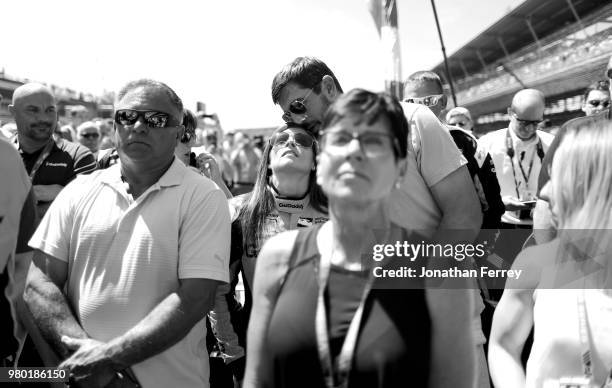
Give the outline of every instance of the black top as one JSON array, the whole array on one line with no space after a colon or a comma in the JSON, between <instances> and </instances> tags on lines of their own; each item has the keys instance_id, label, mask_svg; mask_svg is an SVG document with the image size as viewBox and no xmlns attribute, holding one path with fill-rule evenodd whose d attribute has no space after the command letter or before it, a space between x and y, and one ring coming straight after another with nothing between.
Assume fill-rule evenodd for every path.
<instances>
[{"instance_id":1,"label":"black top","mask_svg":"<svg viewBox=\"0 0 612 388\"><path fill-rule=\"evenodd\" d=\"M49 155L38 169L33 179L32 185L46 185L57 184L65 186L76 177L77 174L93 172L96 168L96 161L91 152L84 146L61 139L54 144ZM33 153L27 153L21 150L20 151L26 170L29 175L44 147Z\"/></svg>"},{"instance_id":2,"label":"black top","mask_svg":"<svg viewBox=\"0 0 612 388\"><path fill-rule=\"evenodd\" d=\"M482 164L478 163L476 156L478 152L483 152L478 149L478 144L476 138L461 129L449 125L447 127L457 147L468 162L467 166L480 200L483 214L482 229L495 229L501 227L501 218L505 211L505 206L502 200L500 192L500 186L496 174L493 161L489 153L484 156Z\"/></svg>"},{"instance_id":3,"label":"black top","mask_svg":"<svg viewBox=\"0 0 612 388\"><path fill-rule=\"evenodd\" d=\"M375 286L367 298L349 380L349 388L362 387L427 387L430 353L430 319L423 289L379 289ZM319 226L299 231L290 259L289 270L273 312L266 336L266 357L270 357L272 368L264 379L264 387L325 387L317 349L315 322L318 288L316 269L321 258L316 245L316 237ZM348 271L332 266L327 291L330 347L333 358L338 356L351 320L356 310L367 279L367 274Z\"/></svg>"},{"instance_id":4,"label":"black top","mask_svg":"<svg viewBox=\"0 0 612 388\"><path fill-rule=\"evenodd\" d=\"M552 163L556 151L567 132L571 129L580 130L594 124L602 121L611 119L611 110L609 109L594 115L581 117L567 121L559 130L547 151L542 163L538 179L538 190L537 195L539 196L541 188L550 180L549 171L549 167Z\"/></svg>"}]
</instances>

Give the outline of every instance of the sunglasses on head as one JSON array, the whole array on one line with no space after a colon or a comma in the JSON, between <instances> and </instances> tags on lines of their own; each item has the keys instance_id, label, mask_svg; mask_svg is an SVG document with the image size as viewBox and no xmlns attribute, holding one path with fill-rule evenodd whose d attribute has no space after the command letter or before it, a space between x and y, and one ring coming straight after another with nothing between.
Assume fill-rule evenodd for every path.
<instances>
[{"instance_id":1,"label":"sunglasses on head","mask_svg":"<svg viewBox=\"0 0 612 388\"><path fill-rule=\"evenodd\" d=\"M195 132L192 132L185 130L182 135L180 139L180 142L185 143L189 143L195 136Z\"/></svg>"},{"instance_id":2,"label":"sunglasses on head","mask_svg":"<svg viewBox=\"0 0 612 388\"><path fill-rule=\"evenodd\" d=\"M295 144L304 148L309 148L313 146L314 140L311 136L301 132L292 133L285 131L280 133L276 134L272 140L272 146L275 147L285 146L292 140Z\"/></svg>"},{"instance_id":3,"label":"sunglasses on head","mask_svg":"<svg viewBox=\"0 0 612 388\"><path fill-rule=\"evenodd\" d=\"M97 133L83 133L85 134L81 134L81 137L88 139L95 139L99 138L99 134Z\"/></svg>"},{"instance_id":4,"label":"sunglasses on head","mask_svg":"<svg viewBox=\"0 0 612 388\"><path fill-rule=\"evenodd\" d=\"M422 97L418 97L408 98L404 99L404 102L417 104L424 105L428 107L434 106L437 105L444 96L444 94L440 94L436 95L431 95Z\"/></svg>"},{"instance_id":5,"label":"sunglasses on head","mask_svg":"<svg viewBox=\"0 0 612 388\"><path fill-rule=\"evenodd\" d=\"M144 111L140 110L126 109L121 109L116 111L115 116L115 123L122 125L133 125L141 118L146 125L151 128L162 128L167 126L170 115L164 112L149 110Z\"/></svg>"},{"instance_id":6,"label":"sunglasses on head","mask_svg":"<svg viewBox=\"0 0 612 388\"><path fill-rule=\"evenodd\" d=\"M602 107L604 108L608 108L609 105L610 107L610 100L591 100L586 102L593 107L597 108L601 104Z\"/></svg>"}]
</instances>

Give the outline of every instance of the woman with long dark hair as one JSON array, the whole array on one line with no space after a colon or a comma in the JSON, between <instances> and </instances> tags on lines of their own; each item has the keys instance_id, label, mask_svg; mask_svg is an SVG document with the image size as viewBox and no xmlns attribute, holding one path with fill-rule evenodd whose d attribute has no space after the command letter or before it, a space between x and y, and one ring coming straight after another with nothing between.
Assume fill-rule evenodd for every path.
<instances>
[{"instance_id":1,"label":"woman with long dark hair","mask_svg":"<svg viewBox=\"0 0 612 388\"><path fill-rule=\"evenodd\" d=\"M302 127L295 124L286 124L277 129L270 137L265 146L253 191L233 198L229 201L232 220L232 243L230 263L230 286L219 286L219 294L225 294L225 298L217 298L214 308L210 315L213 330L220 345L220 355L232 371L237 380L241 380L244 374L244 350L246 339L246 329L252 303L251 297L254 272L259 251L265 242L271 237L283 231L324 223L328 220L326 197L316 183L316 162L318 154L318 144L314 136ZM244 289L244 304L241 309L234 300L241 298L235 295L239 272L242 273Z\"/></svg>"}]
</instances>

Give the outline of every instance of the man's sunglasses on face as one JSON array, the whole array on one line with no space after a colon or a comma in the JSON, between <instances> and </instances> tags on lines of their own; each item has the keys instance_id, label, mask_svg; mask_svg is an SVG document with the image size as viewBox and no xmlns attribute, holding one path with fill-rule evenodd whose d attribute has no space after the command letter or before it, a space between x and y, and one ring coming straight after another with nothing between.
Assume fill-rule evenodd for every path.
<instances>
[{"instance_id":1,"label":"man's sunglasses on face","mask_svg":"<svg viewBox=\"0 0 612 388\"><path fill-rule=\"evenodd\" d=\"M513 112L512 114L515 120L521 125L525 127L530 126L536 126L541 123L542 123L543 120L527 120L521 119L517 117L516 113Z\"/></svg>"},{"instance_id":2,"label":"man's sunglasses on face","mask_svg":"<svg viewBox=\"0 0 612 388\"><path fill-rule=\"evenodd\" d=\"M610 104L610 100L591 100L586 102L588 103L588 104L595 108L599 107L601 105L604 109L611 105Z\"/></svg>"},{"instance_id":3,"label":"man's sunglasses on face","mask_svg":"<svg viewBox=\"0 0 612 388\"><path fill-rule=\"evenodd\" d=\"M294 133L290 133L286 131L276 134L272 140L272 147L278 147L287 145L291 139L296 145L304 148L308 148L312 147L314 140L311 136L300 132Z\"/></svg>"},{"instance_id":4,"label":"man's sunglasses on face","mask_svg":"<svg viewBox=\"0 0 612 388\"><path fill-rule=\"evenodd\" d=\"M134 125L141 118L146 125L151 128L161 128L166 127L170 115L164 112L149 110L145 111L129 109L121 109L116 111L115 116L115 123L125 126L128 125Z\"/></svg>"},{"instance_id":5,"label":"man's sunglasses on face","mask_svg":"<svg viewBox=\"0 0 612 388\"><path fill-rule=\"evenodd\" d=\"M286 122L290 122L301 123L307 118L306 111L307 113L307 108L305 104L306 100L310 95L313 91L312 87L305 96L294 100L289 104L289 112L284 112L283 118ZM293 115L302 116L300 120L293 120Z\"/></svg>"},{"instance_id":6,"label":"man's sunglasses on face","mask_svg":"<svg viewBox=\"0 0 612 388\"><path fill-rule=\"evenodd\" d=\"M436 95L432 95L421 97L416 97L408 98L404 99L404 102L417 104L424 105L428 107L434 106L438 104L444 96L444 94L440 94Z\"/></svg>"}]
</instances>

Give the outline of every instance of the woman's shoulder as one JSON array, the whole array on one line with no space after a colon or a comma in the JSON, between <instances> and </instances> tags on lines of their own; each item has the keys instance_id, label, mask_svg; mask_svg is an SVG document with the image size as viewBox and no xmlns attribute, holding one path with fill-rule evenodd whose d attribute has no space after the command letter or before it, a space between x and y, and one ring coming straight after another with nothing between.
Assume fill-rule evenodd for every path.
<instances>
[{"instance_id":1,"label":"woman's shoulder","mask_svg":"<svg viewBox=\"0 0 612 388\"><path fill-rule=\"evenodd\" d=\"M521 251L512 265L521 265L526 267L541 268L554 263L557 255L560 244L559 239L556 238L546 243L532 246L531 246Z\"/></svg>"},{"instance_id":2,"label":"woman's shoulder","mask_svg":"<svg viewBox=\"0 0 612 388\"><path fill-rule=\"evenodd\" d=\"M516 271L521 271L521 277L514 279L508 278L507 288L522 289L536 289L542 282L545 272L555 265L559 247L559 239L554 239L552 241L542 244L529 247L520 252L512 265L512 269Z\"/></svg>"}]
</instances>

